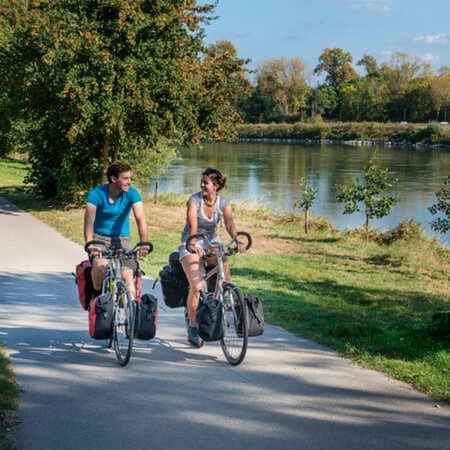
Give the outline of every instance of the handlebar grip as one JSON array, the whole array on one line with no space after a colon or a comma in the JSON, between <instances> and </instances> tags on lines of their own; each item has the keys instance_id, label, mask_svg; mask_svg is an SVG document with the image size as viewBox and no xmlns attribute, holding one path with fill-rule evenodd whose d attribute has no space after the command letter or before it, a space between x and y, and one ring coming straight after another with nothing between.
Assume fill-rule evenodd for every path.
<instances>
[{"instance_id":1,"label":"handlebar grip","mask_svg":"<svg viewBox=\"0 0 450 450\"><path fill-rule=\"evenodd\" d=\"M252 239L250 234L246 232L242 231L238 231L236 234L236 239L238 235L239 236L244 236L247 238L248 242L246 246L246 250L249 250L252 246Z\"/></svg>"},{"instance_id":2,"label":"handlebar grip","mask_svg":"<svg viewBox=\"0 0 450 450\"><path fill-rule=\"evenodd\" d=\"M104 247L105 246L105 242L97 240L93 240L89 241L85 244L84 249L86 253L90 253L88 251L88 247L92 245L100 245Z\"/></svg>"},{"instance_id":3,"label":"handlebar grip","mask_svg":"<svg viewBox=\"0 0 450 450\"><path fill-rule=\"evenodd\" d=\"M186 248L188 252L194 254L195 252L190 250L190 245L192 240L195 239L206 239L206 237L204 233L196 233L198 234L191 235L186 242Z\"/></svg>"},{"instance_id":4,"label":"handlebar grip","mask_svg":"<svg viewBox=\"0 0 450 450\"><path fill-rule=\"evenodd\" d=\"M133 251L136 251L139 247L148 246L149 248L149 255L153 250L154 248L152 243L148 241L142 241L138 243L137 243L134 248Z\"/></svg>"}]
</instances>

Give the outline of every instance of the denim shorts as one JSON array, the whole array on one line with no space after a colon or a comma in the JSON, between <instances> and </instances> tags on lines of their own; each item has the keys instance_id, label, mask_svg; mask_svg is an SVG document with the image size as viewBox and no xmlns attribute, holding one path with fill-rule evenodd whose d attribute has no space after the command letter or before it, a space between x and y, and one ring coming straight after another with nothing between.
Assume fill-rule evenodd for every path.
<instances>
[{"instance_id":1,"label":"denim shorts","mask_svg":"<svg viewBox=\"0 0 450 450\"><path fill-rule=\"evenodd\" d=\"M186 242L181 242L178 248L179 252L179 261L180 261L186 256L190 254L186 247ZM202 240L197 240L196 245L200 245L206 251L208 247L208 244ZM221 242L218 238L214 238L211 242L212 244Z\"/></svg>"}]
</instances>

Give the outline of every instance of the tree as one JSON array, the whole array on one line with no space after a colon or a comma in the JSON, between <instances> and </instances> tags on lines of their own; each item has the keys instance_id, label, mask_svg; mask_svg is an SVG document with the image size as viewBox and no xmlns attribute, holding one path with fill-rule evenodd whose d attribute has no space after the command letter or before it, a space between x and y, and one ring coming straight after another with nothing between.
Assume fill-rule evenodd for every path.
<instances>
[{"instance_id":1,"label":"tree","mask_svg":"<svg viewBox=\"0 0 450 450\"><path fill-rule=\"evenodd\" d=\"M360 183L356 180L349 186L342 186L336 197L338 201L344 203L344 214L351 214L355 212L363 210L365 217L365 226L366 245L368 244L369 236L369 221L374 218L381 218L387 216L390 212L397 200L392 196L388 192L397 180L389 178L389 169L384 169L378 166L377 162L372 158L364 169L364 182Z\"/></svg>"},{"instance_id":2,"label":"tree","mask_svg":"<svg viewBox=\"0 0 450 450\"><path fill-rule=\"evenodd\" d=\"M370 77L378 77L380 76L380 72L377 61L376 60L372 55L368 54L364 54L362 58L357 62L357 65L362 66L363 66L366 71L367 76Z\"/></svg>"},{"instance_id":3,"label":"tree","mask_svg":"<svg viewBox=\"0 0 450 450\"><path fill-rule=\"evenodd\" d=\"M309 99L311 115L312 118L326 114L330 114L336 109L337 103L337 97L336 92L333 87L329 86L322 86L312 90Z\"/></svg>"},{"instance_id":4,"label":"tree","mask_svg":"<svg viewBox=\"0 0 450 450\"><path fill-rule=\"evenodd\" d=\"M135 151L130 152L128 160L133 168L133 180L143 187L147 186L149 182L155 182L155 187L154 200L158 203L159 185L160 179L166 172L172 162L178 155L177 149L174 142L166 138L162 137L157 142L152 153L145 158L144 159L139 148L132 149Z\"/></svg>"},{"instance_id":5,"label":"tree","mask_svg":"<svg viewBox=\"0 0 450 450\"><path fill-rule=\"evenodd\" d=\"M205 137L213 139L236 139L238 129L229 125L240 122L241 118L238 112L239 100L249 95L251 88L247 75L246 64L250 61L238 57L236 49L230 41L222 40L210 45L205 51L200 67L200 97L198 101L200 105L199 116L199 124Z\"/></svg>"},{"instance_id":6,"label":"tree","mask_svg":"<svg viewBox=\"0 0 450 450\"><path fill-rule=\"evenodd\" d=\"M257 72L257 89L262 98L266 98L266 104L273 105L272 115L293 115L305 110L309 89L307 85L305 67L302 61L298 58L293 58L289 60L282 58L268 60L258 67Z\"/></svg>"},{"instance_id":7,"label":"tree","mask_svg":"<svg viewBox=\"0 0 450 450\"><path fill-rule=\"evenodd\" d=\"M317 194L317 189L313 188L314 187L308 185L307 180L302 176L299 181L300 191L300 199L295 203L295 207L304 210L304 218L305 226L304 224L305 233L308 234L308 213L313 204Z\"/></svg>"},{"instance_id":8,"label":"tree","mask_svg":"<svg viewBox=\"0 0 450 450\"><path fill-rule=\"evenodd\" d=\"M450 176L448 176L442 187L435 193L437 202L429 208L430 213L434 216L435 215L442 214L443 217L438 217L434 219L431 223L431 228L435 231L444 234L450 230Z\"/></svg>"},{"instance_id":9,"label":"tree","mask_svg":"<svg viewBox=\"0 0 450 450\"><path fill-rule=\"evenodd\" d=\"M431 93L436 114L436 120L439 120L439 115L443 106L445 109L444 120L447 121L447 109L450 105L450 73L447 75L433 76L430 81L430 85Z\"/></svg>"},{"instance_id":10,"label":"tree","mask_svg":"<svg viewBox=\"0 0 450 450\"><path fill-rule=\"evenodd\" d=\"M387 98L386 107L388 114L390 120L407 120L411 114L413 109L408 101L411 95L411 91L415 89L414 81L418 77L429 73L429 65L423 62L417 57L402 53L396 52L391 57L389 62L382 64L380 69L386 88Z\"/></svg>"},{"instance_id":11,"label":"tree","mask_svg":"<svg viewBox=\"0 0 450 450\"><path fill-rule=\"evenodd\" d=\"M29 3L18 22L13 2L1 12L9 18L9 25L0 30L0 86L9 98L14 91L14 101L3 102L9 121L2 133L9 141L28 148L32 166L29 178L36 190L47 197L55 197L64 202L80 202L91 186L101 181L106 167L112 160L133 158L137 165L153 158L161 138L187 143L196 142L204 135L215 138L228 135L238 117L229 107L228 91L223 88L231 74L227 71L220 80L208 83L210 71L214 70L203 43L202 25L211 20L214 4L197 5L195 0L178 1L122 0L43 0ZM218 100L214 105L209 102L209 96Z\"/></svg>"},{"instance_id":12,"label":"tree","mask_svg":"<svg viewBox=\"0 0 450 450\"><path fill-rule=\"evenodd\" d=\"M326 73L326 82L336 90L344 83L350 81L356 77L356 73L351 64L353 59L350 53L338 48L326 48L319 57L319 64L315 67L314 72L316 74Z\"/></svg>"}]
</instances>

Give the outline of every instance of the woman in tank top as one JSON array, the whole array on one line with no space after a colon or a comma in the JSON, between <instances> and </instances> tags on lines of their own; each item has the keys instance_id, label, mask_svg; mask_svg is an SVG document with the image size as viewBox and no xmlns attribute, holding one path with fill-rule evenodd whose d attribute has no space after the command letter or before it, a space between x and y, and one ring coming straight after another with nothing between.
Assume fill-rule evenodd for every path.
<instances>
[{"instance_id":1,"label":"woman in tank top","mask_svg":"<svg viewBox=\"0 0 450 450\"><path fill-rule=\"evenodd\" d=\"M218 169L208 168L202 173L200 186L201 191L191 196L187 203L187 216L186 223L181 236L181 242L179 248L180 260L189 282L190 287L187 302L188 341L196 347L201 347L202 342L198 334L198 327L196 321L196 310L198 305L200 293L204 288L203 266L201 260L205 253L205 242L197 241L193 246L194 254L189 252L186 248L186 242L189 237L200 232L206 234L209 240L213 242L219 240L217 233L217 225L222 217L227 231L232 238L236 235L237 230L233 220L232 209L228 200L218 193L226 186L226 178ZM238 252L244 252L246 247L238 242ZM225 268L226 275L229 280L229 269L226 263ZM214 260L210 257L207 263L214 264Z\"/></svg>"}]
</instances>

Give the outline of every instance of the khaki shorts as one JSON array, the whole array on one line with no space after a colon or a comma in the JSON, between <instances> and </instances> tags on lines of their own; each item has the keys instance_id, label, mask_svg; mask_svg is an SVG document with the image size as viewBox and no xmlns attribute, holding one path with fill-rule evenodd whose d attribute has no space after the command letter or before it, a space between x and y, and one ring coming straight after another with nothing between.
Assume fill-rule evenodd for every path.
<instances>
[{"instance_id":1,"label":"khaki shorts","mask_svg":"<svg viewBox=\"0 0 450 450\"><path fill-rule=\"evenodd\" d=\"M127 236L123 236L118 238L123 249L126 250L131 250L134 248L131 242L131 238ZM127 267L131 269L135 272L137 271L139 267L136 259L126 259L122 261L122 267ZM93 236L93 240L105 242L104 243L110 247L112 238L108 236L101 235L94 233ZM90 258L90 259L92 263L92 258Z\"/></svg>"}]
</instances>

